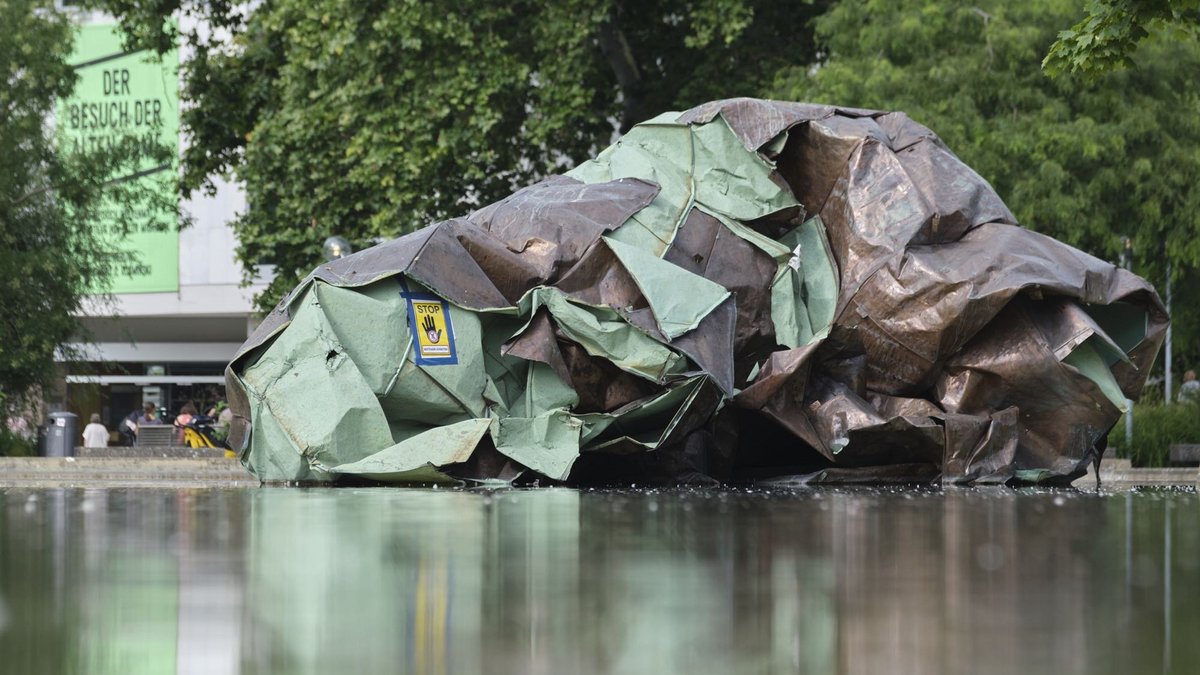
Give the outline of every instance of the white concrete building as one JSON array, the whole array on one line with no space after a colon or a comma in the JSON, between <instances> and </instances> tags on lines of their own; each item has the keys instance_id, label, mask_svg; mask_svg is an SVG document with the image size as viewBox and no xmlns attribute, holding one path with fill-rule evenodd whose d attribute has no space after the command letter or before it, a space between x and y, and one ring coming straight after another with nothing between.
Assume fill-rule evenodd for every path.
<instances>
[{"instance_id":1,"label":"white concrete building","mask_svg":"<svg viewBox=\"0 0 1200 675\"><path fill-rule=\"evenodd\" d=\"M74 346L84 360L62 363L62 385L48 397L49 408L74 412L85 422L92 413L99 413L108 428L115 431L121 418L151 400L171 416L190 400L201 409L224 397L224 366L257 323L251 300L263 286L242 287L242 270L234 258L236 238L228 223L246 208L243 192L237 185L221 182L214 196L198 194L181 205L193 222L176 233L138 233L122 239L122 247L139 255L143 273L117 275L112 306L89 303L82 321L89 333ZM184 52L154 63L146 53L126 53L118 41L110 18L96 14L81 14L75 66L81 78L74 97L60 103L56 124L62 139L96 142L121 133L157 133L162 141L180 145L184 138L178 133L179 111L177 61ZM149 109L160 115L162 125L138 127Z\"/></svg>"},{"instance_id":2,"label":"white concrete building","mask_svg":"<svg viewBox=\"0 0 1200 675\"><path fill-rule=\"evenodd\" d=\"M92 304L83 322L90 333L91 342L74 345L87 360L64 365L65 374L59 407L78 414L84 421L95 411L112 431L122 417L149 400L173 413L188 399L202 406L224 397L223 368L258 322L251 301L261 286L241 287L241 270L232 257L236 239L228 223L245 202L237 186L223 185L215 197L203 197L185 205L195 222L180 232L175 253L179 258L177 292L115 293L115 305L107 307Z\"/></svg>"}]
</instances>

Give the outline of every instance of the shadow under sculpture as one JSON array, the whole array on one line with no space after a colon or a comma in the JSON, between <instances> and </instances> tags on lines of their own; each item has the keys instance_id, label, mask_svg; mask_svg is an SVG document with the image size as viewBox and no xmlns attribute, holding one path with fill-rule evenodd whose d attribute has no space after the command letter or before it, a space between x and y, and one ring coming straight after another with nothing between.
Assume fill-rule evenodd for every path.
<instances>
[{"instance_id":1,"label":"shadow under sculpture","mask_svg":"<svg viewBox=\"0 0 1200 675\"><path fill-rule=\"evenodd\" d=\"M595 158L461 218L445 221L317 268L266 318L226 369L234 420L231 439L248 471L267 481L330 481L349 476L389 482L542 480L578 483L771 480L839 481L1068 482L1102 454L1107 433L1143 387L1169 321L1160 299L1146 280L1020 225L988 183L951 153L932 131L899 113L733 98L641 123Z\"/></svg>"}]
</instances>

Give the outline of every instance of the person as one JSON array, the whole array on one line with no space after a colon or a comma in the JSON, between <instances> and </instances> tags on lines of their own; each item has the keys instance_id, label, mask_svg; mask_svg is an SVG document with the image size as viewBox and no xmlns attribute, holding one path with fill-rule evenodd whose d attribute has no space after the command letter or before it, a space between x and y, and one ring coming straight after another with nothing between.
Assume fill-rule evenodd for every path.
<instances>
[{"instance_id":1,"label":"person","mask_svg":"<svg viewBox=\"0 0 1200 675\"><path fill-rule=\"evenodd\" d=\"M1189 370L1184 373L1183 382L1178 393L1178 400L1181 402L1190 402L1195 403L1200 402L1200 383L1194 370Z\"/></svg>"},{"instance_id":2,"label":"person","mask_svg":"<svg viewBox=\"0 0 1200 675\"><path fill-rule=\"evenodd\" d=\"M85 448L102 448L107 447L109 439L109 432L105 425L101 424L101 418L99 414L93 413L90 418L90 422L84 429L82 433Z\"/></svg>"},{"instance_id":3,"label":"person","mask_svg":"<svg viewBox=\"0 0 1200 675\"><path fill-rule=\"evenodd\" d=\"M197 412L196 406L190 400L181 407L179 415L176 416L174 423L178 442L182 445L184 437L184 428L195 419Z\"/></svg>"},{"instance_id":4,"label":"person","mask_svg":"<svg viewBox=\"0 0 1200 675\"><path fill-rule=\"evenodd\" d=\"M218 417L217 426L223 429L227 433L233 420L233 413L228 404L223 401L218 406L219 412Z\"/></svg>"},{"instance_id":5,"label":"person","mask_svg":"<svg viewBox=\"0 0 1200 675\"><path fill-rule=\"evenodd\" d=\"M120 424L118 430L122 436L123 444L128 446L132 446L136 440L138 426L144 423L153 423L157 421L156 412L156 405L152 402L148 402L144 404L143 408L135 410L125 417Z\"/></svg>"},{"instance_id":6,"label":"person","mask_svg":"<svg viewBox=\"0 0 1200 675\"><path fill-rule=\"evenodd\" d=\"M214 437L223 441L228 437L229 428L233 418L233 413L225 400L219 400L207 411L207 416L212 418L212 429Z\"/></svg>"},{"instance_id":7,"label":"person","mask_svg":"<svg viewBox=\"0 0 1200 675\"><path fill-rule=\"evenodd\" d=\"M194 419L197 414L197 408L190 400L181 407L179 415L177 415L174 421L175 426L180 427L186 426L188 424Z\"/></svg>"}]
</instances>

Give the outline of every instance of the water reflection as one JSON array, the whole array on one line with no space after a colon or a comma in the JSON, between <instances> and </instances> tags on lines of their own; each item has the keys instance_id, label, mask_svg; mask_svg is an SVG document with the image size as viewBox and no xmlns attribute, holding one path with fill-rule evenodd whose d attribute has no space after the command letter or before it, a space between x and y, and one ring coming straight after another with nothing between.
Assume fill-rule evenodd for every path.
<instances>
[{"instance_id":1,"label":"water reflection","mask_svg":"<svg viewBox=\"0 0 1200 675\"><path fill-rule=\"evenodd\" d=\"M0 670L7 673L644 672L744 673L1191 672L1200 661L1200 500L1194 492L1143 492L1108 495L999 489L938 492L823 491L779 493L379 490L8 490L0 491Z\"/></svg>"}]
</instances>

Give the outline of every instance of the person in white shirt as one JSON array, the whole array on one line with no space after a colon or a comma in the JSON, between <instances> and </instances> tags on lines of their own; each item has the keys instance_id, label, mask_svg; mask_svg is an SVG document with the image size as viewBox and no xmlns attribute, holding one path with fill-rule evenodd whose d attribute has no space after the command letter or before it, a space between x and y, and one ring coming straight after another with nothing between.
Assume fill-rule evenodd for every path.
<instances>
[{"instance_id":1,"label":"person in white shirt","mask_svg":"<svg viewBox=\"0 0 1200 675\"><path fill-rule=\"evenodd\" d=\"M1197 376L1195 370L1189 370L1184 373L1183 382L1178 393L1178 400L1182 402L1195 402L1200 403L1200 381L1197 380Z\"/></svg>"},{"instance_id":2,"label":"person in white shirt","mask_svg":"<svg viewBox=\"0 0 1200 675\"><path fill-rule=\"evenodd\" d=\"M100 415L93 413L90 419L90 423L84 428L83 432L84 446L90 448L100 448L107 447L109 439L109 432L105 426L101 423Z\"/></svg>"}]
</instances>

